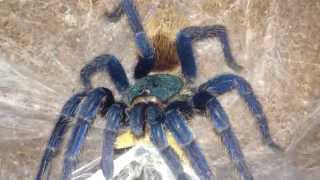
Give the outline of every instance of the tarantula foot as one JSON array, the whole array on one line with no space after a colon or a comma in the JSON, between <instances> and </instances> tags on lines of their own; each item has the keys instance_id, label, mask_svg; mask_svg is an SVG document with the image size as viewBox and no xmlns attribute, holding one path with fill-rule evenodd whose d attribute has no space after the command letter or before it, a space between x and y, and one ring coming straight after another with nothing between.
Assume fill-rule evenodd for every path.
<instances>
[{"instance_id":1,"label":"tarantula foot","mask_svg":"<svg viewBox=\"0 0 320 180\"><path fill-rule=\"evenodd\" d=\"M264 144L265 144L273 150L277 152L279 152L283 153L284 151L284 150L281 146L274 142L275 141L271 138L264 140Z\"/></svg>"}]
</instances>

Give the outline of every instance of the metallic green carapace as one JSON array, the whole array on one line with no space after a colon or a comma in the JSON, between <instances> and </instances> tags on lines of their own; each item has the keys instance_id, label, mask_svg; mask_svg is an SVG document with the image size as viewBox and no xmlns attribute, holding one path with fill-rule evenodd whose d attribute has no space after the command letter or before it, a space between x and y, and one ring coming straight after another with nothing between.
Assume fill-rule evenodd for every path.
<instances>
[{"instance_id":1,"label":"metallic green carapace","mask_svg":"<svg viewBox=\"0 0 320 180\"><path fill-rule=\"evenodd\" d=\"M128 101L131 103L136 97L144 95L149 96L154 96L158 98L162 101L166 101L167 100L171 97L177 94L181 90L183 86L183 82L182 81L179 77L171 75L165 74L157 74L155 75L150 75L142 78L137 81L129 90L128 97Z\"/></svg>"}]
</instances>

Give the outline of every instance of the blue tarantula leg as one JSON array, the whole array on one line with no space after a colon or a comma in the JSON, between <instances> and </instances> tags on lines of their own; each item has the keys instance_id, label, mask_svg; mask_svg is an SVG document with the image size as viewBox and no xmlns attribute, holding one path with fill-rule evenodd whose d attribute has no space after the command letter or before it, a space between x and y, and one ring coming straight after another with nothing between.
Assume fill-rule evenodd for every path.
<instances>
[{"instance_id":1,"label":"blue tarantula leg","mask_svg":"<svg viewBox=\"0 0 320 180\"><path fill-rule=\"evenodd\" d=\"M226 63L229 67L237 71L241 71L242 67L236 63L232 54L227 33L225 27L221 25L214 25L212 26L203 26L201 27L193 26L185 28L178 33L176 43L177 50L179 58L181 63L182 71L187 80L192 81L196 76L197 72L197 68L193 51L192 44L195 41L200 40L211 37L217 37L221 42Z\"/></svg>"},{"instance_id":2,"label":"blue tarantula leg","mask_svg":"<svg viewBox=\"0 0 320 180\"><path fill-rule=\"evenodd\" d=\"M85 88L88 90L92 88L91 78L95 73L100 72L107 72L110 76L116 87L119 92L124 92L129 86L129 84L128 79L124 70L122 66L118 60L115 56L106 54L107 55L102 55L97 57L92 61L84 67L82 69L80 73L80 75L81 81Z\"/></svg>"},{"instance_id":3,"label":"blue tarantula leg","mask_svg":"<svg viewBox=\"0 0 320 180\"><path fill-rule=\"evenodd\" d=\"M144 32L143 26L141 22L139 14L134 4L133 0L122 0L122 3L123 9L127 16L128 20L128 22L131 28L135 35L136 34L140 32Z\"/></svg>"},{"instance_id":4,"label":"blue tarantula leg","mask_svg":"<svg viewBox=\"0 0 320 180\"><path fill-rule=\"evenodd\" d=\"M243 154L240 146L238 140L234 134L230 125L228 116L216 98L207 92L198 92L193 98L193 100L195 107L203 111L207 110L209 113L214 126L215 131L221 138L222 143L224 144L228 152L231 159L235 165L242 179L247 180L253 180L253 177L247 165Z\"/></svg>"},{"instance_id":5,"label":"blue tarantula leg","mask_svg":"<svg viewBox=\"0 0 320 180\"><path fill-rule=\"evenodd\" d=\"M142 136L144 131L144 127L145 109L145 105L147 104L141 103L137 103L139 104L135 104L131 110L130 109L129 114L128 116L130 128L133 134L137 136Z\"/></svg>"},{"instance_id":6,"label":"blue tarantula leg","mask_svg":"<svg viewBox=\"0 0 320 180\"><path fill-rule=\"evenodd\" d=\"M123 9L127 16L128 21L131 28L135 36L135 39L136 45L139 51L139 61L135 68L135 75L134 73L135 78L140 78L146 76L152 69L155 63L155 50L152 44L148 38L147 35L142 26L138 11L137 11L135 6L133 2L133 0L122 0Z\"/></svg>"},{"instance_id":7,"label":"blue tarantula leg","mask_svg":"<svg viewBox=\"0 0 320 180\"><path fill-rule=\"evenodd\" d=\"M56 124L52 132L46 148L41 161L38 172L36 176L36 180L41 180L45 173L50 163L50 162L60 148L64 136L67 130L70 119L74 117L76 113L78 106L85 95L85 92L81 92L74 95L66 102L61 111L60 115Z\"/></svg>"},{"instance_id":8,"label":"blue tarantula leg","mask_svg":"<svg viewBox=\"0 0 320 180\"><path fill-rule=\"evenodd\" d=\"M183 171L183 168L180 162L181 160L171 147L169 146L166 135L163 129L162 124L164 118L162 110L156 105L154 104L148 104L146 108L146 119L148 123L151 130L151 140L154 145L155 145L167 164L172 172L176 177L179 180L186 180L188 179L188 175Z\"/></svg>"},{"instance_id":9,"label":"blue tarantula leg","mask_svg":"<svg viewBox=\"0 0 320 180\"><path fill-rule=\"evenodd\" d=\"M113 148L115 140L119 130L121 121L125 118L125 110L126 106L124 104L118 103L114 103L109 109L106 115L106 120L107 120L105 129L104 130L104 134L103 145L102 154L101 165L102 171L106 179L111 179L113 176L113 155L114 153Z\"/></svg>"},{"instance_id":10,"label":"blue tarantula leg","mask_svg":"<svg viewBox=\"0 0 320 180\"><path fill-rule=\"evenodd\" d=\"M166 116L165 123L166 127L170 130L173 135L178 143L180 144L186 153L190 161L192 166L197 174L200 178L201 179L215 179L215 178L209 167L204 155L203 154L199 146L194 139L192 133L187 126L186 121L186 120L179 111L175 110L171 110L167 112L166 111Z\"/></svg>"},{"instance_id":11,"label":"blue tarantula leg","mask_svg":"<svg viewBox=\"0 0 320 180\"><path fill-rule=\"evenodd\" d=\"M178 111L183 113L183 115L184 115L188 118L192 117L193 113L193 108L191 104L190 103L190 102L183 100L177 100L172 102L166 107L166 111L168 111L172 109L174 109L178 110Z\"/></svg>"},{"instance_id":12,"label":"blue tarantula leg","mask_svg":"<svg viewBox=\"0 0 320 180\"><path fill-rule=\"evenodd\" d=\"M244 180L253 180L253 177L247 165L237 138L235 136L230 126L228 118L225 112L218 101L217 102L216 98L211 98L207 105L207 109L208 109L211 115L216 132L221 136L221 139L227 150L239 173Z\"/></svg>"},{"instance_id":13,"label":"blue tarantula leg","mask_svg":"<svg viewBox=\"0 0 320 180\"><path fill-rule=\"evenodd\" d=\"M263 111L262 106L258 100L251 86L246 80L239 76L232 74L224 74L210 80L199 87L200 90L206 91L210 93L215 96L223 94L234 89L237 89L238 93L243 99L246 103L248 105L249 109L255 118L261 134L263 142L272 148L277 150L282 151L281 147L274 142L270 134L266 115Z\"/></svg>"},{"instance_id":14,"label":"blue tarantula leg","mask_svg":"<svg viewBox=\"0 0 320 180\"><path fill-rule=\"evenodd\" d=\"M69 141L67 146L67 150L65 153L64 157L63 180L70 180L72 171L76 165L77 157L80 153L81 147L85 140L88 131L90 127L92 122L95 118L97 113L105 106L110 106L114 101L113 96L111 91L105 88L97 88L89 92L87 96L80 105L79 110L77 117L77 122L73 130Z\"/></svg>"}]
</instances>

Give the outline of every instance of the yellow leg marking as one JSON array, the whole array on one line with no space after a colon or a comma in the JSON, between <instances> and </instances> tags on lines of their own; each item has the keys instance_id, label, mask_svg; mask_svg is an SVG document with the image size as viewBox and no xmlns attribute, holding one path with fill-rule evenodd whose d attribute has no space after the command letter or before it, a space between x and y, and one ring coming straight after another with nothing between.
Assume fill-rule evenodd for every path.
<instances>
[{"instance_id":1,"label":"yellow leg marking","mask_svg":"<svg viewBox=\"0 0 320 180\"><path fill-rule=\"evenodd\" d=\"M168 132L167 135L169 145L171 146L178 155L182 162L182 164L189 164L188 157L187 159L186 155L180 146L175 140L172 134Z\"/></svg>"}]
</instances>

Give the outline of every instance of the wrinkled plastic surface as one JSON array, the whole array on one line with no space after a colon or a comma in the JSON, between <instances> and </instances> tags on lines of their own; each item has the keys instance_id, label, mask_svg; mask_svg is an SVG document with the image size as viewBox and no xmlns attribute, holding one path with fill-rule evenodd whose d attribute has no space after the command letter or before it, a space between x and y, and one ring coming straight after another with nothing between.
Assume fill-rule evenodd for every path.
<instances>
[{"instance_id":1,"label":"wrinkled plastic surface","mask_svg":"<svg viewBox=\"0 0 320 180\"><path fill-rule=\"evenodd\" d=\"M128 180L132 179L147 180L153 179L154 180L159 180L174 179L175 177L170 170L155 147L151 145L141 144L132 148L127 152L126 152L114 161L115 168L114 171L114 180ZM103 175L102 170L94 171L97 167L99 170L100 158L95 160L80 168L73 172L73 180L103 180L105 179ZM191 170L189 166L185 165L185 169L188 173L188 177L192 180L199 180L192 169Z\"/></svg>"},{"instance_id":2,"label":"wrinkled plastic surface","mask_svg":"<svg viewBox=\"0 0 320 180\"><path fill-rule=\"evenodd\" d=\"M243 66L245 70L239 74L251 83L268 117L272 136L285 150L284 154L277 154L261 144L253 119L244 103L234 92L218 98L228 113L233 128L239 140L245 156L255 179L320 179L320 87L320 38L319 34L320 2L316 0L303 1L299 0L226 0L173 0L136 0L148 34L153 34L155 30L151 22L161 22L172 21L173 33L184 26L222 24L227 27L234 56L239 64ZM0 0L0 145L0 179L32 179L36 173L43 150L62 106L69 96L80 89L79 74L82 67L94 57L104 53L112 53L120 59L131 80L136 59L133 37L125 18L116 23L108 22L103 15L106 10L111 10L118 2L114 0L78 0L64 1L60 0L40 1L18 0ZM235 179L237 175L219 139L214 133L209 120L203 117L196 117L189 123L207 158L212 169L219 179ZM197 86L213 76L226 72L232 72L224 63L221 47L217 41L207 40L195 44L199 74L196 82ZM102 143L102 128L105 122L98 118L90 132L79 160L79 167L99 157ZM52 164L51 177L58 180L62 167L62 152ZM108 78L98 74L94 79L95 84L115 89Z\"/></svg>"}]
</instances>

